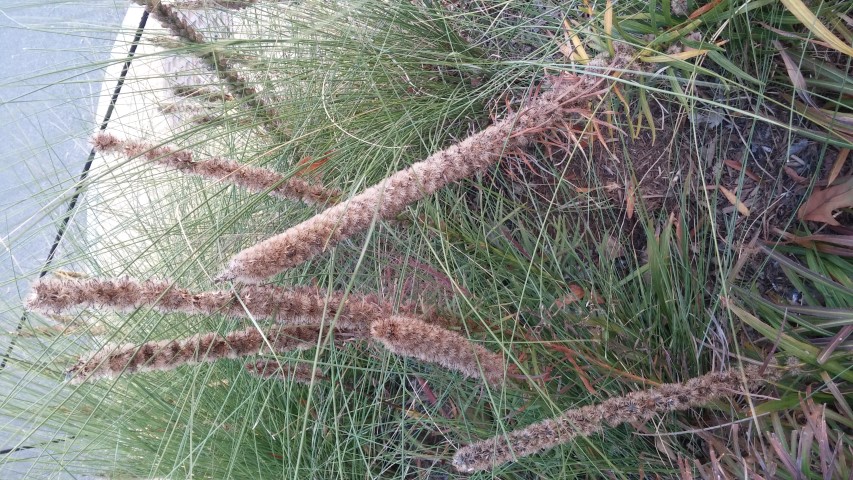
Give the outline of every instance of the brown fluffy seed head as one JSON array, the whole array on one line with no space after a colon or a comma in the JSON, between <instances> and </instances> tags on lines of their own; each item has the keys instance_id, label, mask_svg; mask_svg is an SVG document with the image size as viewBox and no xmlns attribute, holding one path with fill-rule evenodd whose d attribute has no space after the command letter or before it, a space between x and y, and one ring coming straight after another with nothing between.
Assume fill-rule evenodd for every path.
<instances>
[{"instance_id":1,"label":"brown fluffy seed head","mask_svg":"<svg viewBox=\"0 0 853 480\"><path fill-rule=\"evenodd\" d=\"M765 382L778 379L781 371L772 367L763 373L758 366L748 366L742 371L733 369L720 373L710 373L683 383L665 384L652 389L630 393L624 396L611 398L597 405L592 405L566 411L556 418L542 421L518 430L469 445L458 450L453 459L453 465L459 471L469 473L491 469L504 463L541 452L569 442L578 436L587 436L602 430L607 426L614 427L624 423L648 421L656 415L703 405L724 396L756 388Z\"/></svg>"},{"instance_id":2,"label":"brown fluffy seed head","mask_svg":"<svg viewBox=\"0 0 853 480\"><path fill-rule=\"evenodd\" d=\"M130 140L121 140L109 133L101 132L93 136L92 143L96 151L123 154L130 158L141 158L156 164L179 171L185 174L198 176L206 179L233 184L254 193L268 192L273 196L284 199L298 200L308 204L321 206L337 202L341 194L339 190L312 184L299 177L287 178L276 172L268 169L241 164L235 161L219 157L213 157L204 161L195 161L192 152L181 150L168 146L159 146L149 143Z\"/></svg>"},{"instance_id":3,"label":"brown fluffy seed head","mask_svg":"<svg viewBox=\"0 0 853 480\"><path fill-rule=\"evenodd\" d=\"M154 303L167 304L174 303L177 298L170 298L171 282L150 280L141 282L128 278L109 279L105 280L53 278L37 281L31 287L31 292L25 302L25 307L33 311L49 314L67 311L77 307L106 306L119 311L132 310L141 306Z\"/></svg>"},{"instance_id":4,"label":"brown fluffy seed head","mask_svg":"<svg viewBox=\"0 0 853 480\"><path fill-rule=\"evenodd\" d=\"M206 9L215 8L219 9L240 10L250 7L258 3L258 0L180 0L171 3L173 7L183 9ZM272 1L273 2L267 1L267 3L274 3L276 0ZM285 1L283 0L277 0L278 1Z\"/></svg>"},{"instance_id":5,"label":"brown fluffy seed head","mask_svg":"<svg viewBox=\"0 0 853 480\"><path fill-rule=\"evenodd\" d=\"M370 330L371 338L380 343L391 352L395 354L437 364L446 368L459 372L468 377L481 378L492 385L498 385L504 382L504 360L502 356L474 343L454 332L410 317L393 316L373 323Z\"/></svg>"},{"instance_id":6,"label":"brown fluffy seed head","mask_svg":"<svg viewBox=\"0 0 853 480\"><path fill-rule=\"evenodd\" d=\"M135 4L145 7L148 12L152 16L165 27L175 36L191 43L204 43L204 37L184 19L178 13L173 6L166 4L161 0L132 0Z\"/></svg>"},{"instance_id":7,"label":"brown fluffy seed head","mask_svg":"<svg viewBox=\"0 0 853 480\"><path fill-rule=\"evenodd\" d=\"M63 312L79 307L103 307L119 311L129 311L147 306L164 313L182 312L187 314L224 315L240 318L252 317L271 320L289 326L332 324L366 337L371 323L390 314L392 307L374 297L306 287L285 288L271 285L247 285L236 294L230 291L195 292L174 286L170 280L152 280L140 281L129 278L107 279L53 279L40 280L32 285L32 291L26 301L26 307L31 310L48 314Z\"/></svg>"},{"instance_id":8,"label":"brown fluffy seed head","mask_svg":"<svg viewBox=\"0 0 853 480\"><path fill-rule=\"evenodd\" d=\"M278 112L271 108L267 101L260 97L257 90L249 85L244 76L230 67L233 56L229 51L207 42L202 34L183 18L173 5L166 4L161 0L131 0L147 9L148 13L169 30L171 34L189 43L198 45L205 44L207 48L199 49L198 58L204 62L219 78L225 81L229 89L246 103L248 107L259 114L271 130L277 133L282 131L282 126ZM229 1L225 3L235 3Z\"/></svg>"},{"instance_id":9,"label":"brown fluffy seed head","mask_svg":"<svg viewBox=\"0 0 853 480\"><path fill-rule=\"evenodd\" d=\"M583 82L565 80L555 84L553 89L543 93L524 107L489 127L444 150L434 153L424 160L390 176L374 186L338 205L331 207L306 221L238 253L217 280L235 280L248 283L257 283L286 269L297 266L343 240L368 229L375 220L393 218L411 204L449 184L470 176L494 164L508 148L526 144L544 128L552 127L568 114L569 107L598 92L584 91Z\"/></svg>"},{"instance_id":10,"label":"brown fluffy seed head","mask_svg":"<svg viewBox=\"0 0 853 480\"><path fill-rule=\"evenodd\" d=\"M257 354L269 344L278 353L294 350L303 350L316 346L321 332L317 327L275 327L263 333L252 327L223 335L213 332L199 334L184 339L155 341L136 345L107 346L102 350L82 358L66 372L66 378L73 383L102 378L112 378L124 373L171 370L183 365L211 362L228 358L240 358Z\"/></svg>"}]
</instances>

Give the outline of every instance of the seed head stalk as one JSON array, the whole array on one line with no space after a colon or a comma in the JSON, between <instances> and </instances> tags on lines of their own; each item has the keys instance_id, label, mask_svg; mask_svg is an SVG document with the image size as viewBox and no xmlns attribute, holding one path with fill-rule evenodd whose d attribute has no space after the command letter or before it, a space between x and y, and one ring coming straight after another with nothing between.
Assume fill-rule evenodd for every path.
<instances>
[{"instance_id":1,"label":"seed head stalk","mask_svg":"<svg viewBox=\"0 0 853 480\"><path fill-rule=\"evenodd\" d=\"M504 360L502 356L472 342L459 334L435 325L430 324L414 318L402 316L394 316L374 322L370 330L371 338L380 343L391 352L397 355L414 358L439 365L448 369L459 372L468 377L480 378L493 385L500 385L504 379Z\"/></svg>"},{"instance_id":2,"label":"seed head stalk","mask_svg":"<svg viewBox=\"0 0 853 480\"><path fill-rule=\"evenodd\" d=\"M611 398L599 404L568 410L555 418L542 421L521 429L472 444L459 449L453 459L453 464L459 471L469 473L491 469L502 464L551 449L559 445L565 444L580 436L588 436L603 430L606 426L613 427L630 422L647 421L660 414L704 405L719 398L755 388L767 381L772 381L780 376L778 370L771 369L763 375L759 366L747 366L742 372L737 369L706 374L683 383L664 384L656 388L630 393L624 396Z\"/></svg>"},{"instance_id":3,"label":"seed head stalk","mask_svg":"<svg viewBox=\"0 0 853 480\"><path fill-rule=\"evenodd\" d=\"M154 341L141 344L127 344L119 346L106 346L101 350L82 358L66 372L66 378L73 383L80 383L101 378L112 378L124 373L173 370L180 366L210 362L228 358L241 358L259 354L265 345L270 345L276 354L294 350L304 350L316 346L322 329L315 327L282 327L278 326L262 332L253 327L228 333L224 336L214 332L203 333L182 339ZM336 333L341 333L341 338L335 337L336 342L342 340L348 332L336 329Z\"/></svg>"},{"instance_id":4,"label":"seed head stalk","mask_svg":"<svg viewBox=\"0 0 853 480\"><path fill-rule=\"evenodd\" d=\"M278 134L282 132L281 115L269 105L267 101L261 98L257 89L251 87L245 77L231 67L233 56L225 50L207 42L202 34L179 14L177 8L160 0L131 0L136 4L142 6L173 35L189 44L198 45L204 45L198 56L219 78L223 80L234 95L242 99L252 109L256 112L272 131Z\"/></svg>"},{"instance_id":5,"label":"seed head stalk","mask_svg":"<svg viewBox=\"0 0 853 480\"><path fill-rule=\"evenodd\" d=\"M202 161L195 160L191 151L179 150L169 146L158 146L145 142L119 139L111 134L102 132L93 137L92 142L96 150L100 152L123 154L129 158L141 158L153 163L167 167L189 175L194 175L213 180L232 183L255 193L267 192L271 195L282 199L297 200L310 204L323 206L337 201L340 196L340 190L328 189L320 185L314 185L298 177L287 178L276 172L268 169L241 164L235 161L216 156Z\"/></svg>"},{"instance_id":6,"label":"seed head stalk","mask_svg":"<svg viewBox=\"0 0 853 480\"><path fill-rule=\"evenodd\" d=\"M391 308L374 297L340 292L331 292L311 287L286 288L269 285L246 285L237 293L227 290L196 292L175 286L168 280L152 280L140 281L128 278L106 279L69 279L51 278L34 283L25 305L31 310L50 314L68 311L75 308L100 307L120 311L130 311L146 306L161 312L212 315L218 314L239 318L255 317L290 326L330 324L336 317L335 326L349 329L366 337L371 323L390 314Z\"/></svg>"},{"instance_id":7,"label":"seed head stalk","mask_svg":"<svg viewBox=\"0 0 853 480\"><path fill-rule=\"evenodd\" d=\"M485 129L394 174L350 199L332 207L276 236L263 241L237 254L218 279L257 283L271 276L299 265L343 240L368 229L376 219L391 219L400 213L409 205L435 192L445 186L481 171L498 161L505 150L528 145L543 129L552 128L568 114L571 107L601 93L584 81L559 79L550 90L541 94L524 107Z\"/></svg>"}]
</instances>

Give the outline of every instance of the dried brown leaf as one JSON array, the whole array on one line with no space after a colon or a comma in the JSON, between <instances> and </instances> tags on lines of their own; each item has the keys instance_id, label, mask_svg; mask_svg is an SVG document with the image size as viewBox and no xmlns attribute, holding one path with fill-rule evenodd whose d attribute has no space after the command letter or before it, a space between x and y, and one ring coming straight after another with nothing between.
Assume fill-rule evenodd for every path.
<instances>
[{"instance_id":1,"label":"dried brown leaf","mask_svg":"<svg viewBox=\"0 0 853 480\"><path fill-rule=\"evenodd\" d=\"M817 108L817 106L812 99L807 89L806 82L804 77L798 65L785 50L779 41L774 41L773 43L774 47L778 50L783 61L789 77L795 89L803 99L811 106Z\"/></svg>"},{"instance_id":2,"label":"dried brown leaf","mask_svg":"<svg viewBox=\"0 0 853 480\"><path fill-rule=\"evenodd\" d=\"M309 156L304 157L297 162L297 170L294 174L295 176L308 177L315 175L316 171L328 161L334 151L325 152L324 157L316 160Z\"/></svg>"},{"instance_id":3,"label":"dried brown leaf","mask_svg":"<svg viewBox=\"0 0 853 480\"><path fill-rule=\"evenodd\" d=\"M748 168L744 168L741 162L733 160L728 159L723 161L725 165L738 171L744 171L744 174L751 179L757 182L761 179L753 172Z\"/></svg>"},{"instance_id":4,"label":"dried brown leaf","mask_svg":"<svg viewBox=\"0 0 853 480\"><path fill-rule=\"evenodd\" d=\"M790 242L808 248L814 248L818 251L844 257L853 257L853 235L844 235L818 234L806 236L798 236L782 232L784 238L786 243Z\"/></svg>"},{"instance_id":5,"label":"dried brown leaf","mask_svg":"<svg viewBox=\"0 0 853 480\"><path fill-rule=\"evenodd\" d=\"M827 184L830 185L834 182L840 173L843 167L850 152L850 149L845 148L840 150L831 170L828 179Z\"/></svg>"},{"instance_id":6,"label":"dried brown leaf","mask_svg":"<svg viewBox=\"0 0 853 480\"><path fill-rule=\"evenodd\" d=\"M800 220L817 221L837 226L841 224L832 216L832 212L837 209L853 207L853 175L840 183L827 188L813 191L811 195L800 208L797 215Z\"/></svg>"},{"instance_id":7,"label":"dried brown leaf","mask_svg":"<svg viewBox=\"0 0 853 480\"><path fill-rule=\"evenodd\" d=\"M842 235L820 234L813 234L815 235L801 236L792 236L787 239L802 246L809 247L814 246L815 242L820 242L849 247L853 248L853 235Z\"/></svg>"},{"instance_id":8,"label":"dried brown leaf","mask_svg":"<svg viewBox=\"0 0 853 480\"><path fill-rule=\"evenodd\" d=\"M592 304L599 305L603 304L607 301L603 297L594 291L591 291L589 295L589 300L588 305Z\"/></svg>"},{"instance_id":9,"label":"dried brown leaf","mask_svg":"<svg viewBox=\"0 0 853 480\"><path fill-rule=\"evenodd\" d=\"M725 187L719 186L718 189L727 199L738 211L740 213L745 216L749 216L751 212L748 207L741 202L736 195Z\"/></svg>"},{"instance_id":10,"label":"dried brown leaf","mask_svg":"<svg viewBox=\"0 0 853 480\"><path fill-rule=\"evenodd\" d=\"M808 184L808 180L797 173L793 168L787 166L783 168L785 172L792 180L801 185L805 185Z\"/></svg>"},{"instance_id":11,"label":"dried brown leaf","mask_svg":"<svg viewBox=\"0 0 853 480\"><path fill-rule=\"evenodd\" d=\"M585 295L585 291L582 287L575 283L569 285L570 292L563 296L559 298L555 301L555 305L560 308L565 308L572 304L577 302L583 299Z\"/></svg>"},{"instance_id":12,"label":"dried brown leaf","mask_svg":"<svg viewBox=\"0 0 853 480\"><path fill-rule=\"evenodd\" d=\"M722 2L722 0L713 0L698 9L689 15L688 19L692 20L696 19L700 17L706 13L714 8Z\"/></svg>"}]
</instances>

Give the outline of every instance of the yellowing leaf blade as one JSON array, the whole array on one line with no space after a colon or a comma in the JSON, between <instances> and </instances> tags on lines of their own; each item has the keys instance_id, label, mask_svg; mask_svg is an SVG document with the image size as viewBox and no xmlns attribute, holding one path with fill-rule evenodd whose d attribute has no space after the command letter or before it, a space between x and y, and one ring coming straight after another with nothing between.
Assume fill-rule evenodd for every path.
<instances>
[{"instance_id":1,"label":"yellowing leaf blade","mask_svg":"<svg viewBox=\"0 0 853 480\"><path fill-rule=\"evenodd\" d=\"M782 4L816 36L824 41L833 48L846 55L853 56L853 47L846 44L826 27L801 0L781 0Z\"/></svg>"},{"instance_id":2,"label":"yellowing leaf blade","mask_svg":"<svg viewBox=\"0 0 853 480\"><path fill-rule=\"evenodd\" d=\"M585 63L590 59L577 33L572 28L568 21L564 19L563 27L563 31L566 42L565 46L570 53L569 57L573 60ZM562 53L567 53L561 47ZM568 46L570 42L572 46Z\"/></svg>"},{"instance_id":3,"label":"yellowing leaf blade","mask_svg":"<svg viewBox=\"0 0 853 480\"><path fill-rule=\"evenodd\" d=\"M702 49L696 49L694 50L687 50L677 53L640 57L641 61L649 63L659 63L670 62L678 60L686 60L708 53L710 50Z\"/></svg>"},{"instance_id":4,"label":"yellowing leaf blade","mask_svg":"<svg viewBox=\"0 0 853 480\"><path fill-rule=\"evenodd\" d=\"M735 194L725 187L719 186L718 189L727 199L738 211L740 213L745 216L749 216L751 212L748 207L741 202Z\"/></svg>"},{"instance_id":5,"label":"yellowing leaf blade","mask_svg":"<svg viewBox=\"0 0 853 480\"><path fill-rule=\"evenodd\" d=\"M609 49L611 54L615 54L612 44L613 30L613 5L611 0L607 0L605 9L604 14L604 32L606 36L608 49Z\"/></svg>"}]
</instances>

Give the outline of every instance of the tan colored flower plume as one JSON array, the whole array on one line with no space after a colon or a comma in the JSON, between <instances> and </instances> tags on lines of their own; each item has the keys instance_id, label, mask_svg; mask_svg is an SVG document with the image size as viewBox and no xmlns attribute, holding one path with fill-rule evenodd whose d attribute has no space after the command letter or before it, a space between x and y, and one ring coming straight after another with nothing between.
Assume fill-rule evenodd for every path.
<instances>
[{"instance_id":1,"label":"tan colored flower plume","mask_svg":"<svg viewBox=\"0 0 853 480\"><path fill-rule=\"evenodd\" d=\"M504 382L504 360L502 356L472 342L458 334L440 327L410 317L394 316L374 322L370 331L372 338L380 343L392 353L436 364L461 373L468 377L481 378L495 386Z\"/></svg>"},{"instance_id":2,"label":"tan colored flower plume","mask_svg":"<svg viewBox=\"0 0 853 480\"><path fill-rule=\"evenodd\" d=\"M179 0L170 3L174 8L189 9L210 9L241 10L255 5L259 3L276 3L286 1L284 0Z\"/></svg>"},{"instance_id":3,"label":"tan colored flower plume","mask_svg":"<svg viewBox=\"0 0 853 480\"><path fill-rule=\"evenodd\" d=\"M150 162L174 169L186 174L195 175L214 180L232 183L255 193L267 192L271 195L285 199L295 199L309 204L322 205L336 202L340 195L340 191L310 184L302 178L294 177L286 178L278 173L268 169L241 164L232 160L216 157L201 161L194 161L192 151L178 150L168 146L157 146L144 142L117 139L113 134L101 132L94 136L92 142L97 152L120 153L130 158L142 158Z\"/></svg>"},{"instance_id":4,"label":"tan colored flower plume","mask_svg":"<svg viewBox=\"0 0 853 480\"><path fill-rule=\"evenodd\" d=\"M319 327L274 327L262 333L253 327L242 330L228 333L224 336L213 332L200 334L184 339L155 341L136 345L106 346L100 351L80 359L66 374L68 380L75 383L107 377L115 377L123 373L171 370L180 366L215 361L228 358L240 358L259 354L269 343L275 352L280 353L292 350L304 350L316 346L321 332ZM348 336L344 330L336 331L335 341L342 341Z\"/></svg>"},{"instance_id":5,"label":"tan colored flower plume","mask_svg":"<svg viewBox=\"0 0 853 480\"><path fill-rule=\"evenodd\" d=\"M470 176L494 164L507 149L526 145L544 129L554 127L568 115L570 108L602 92L578 80L559 79L551 90L540 94L527 105L498 122L458 143L396 173L348 200L326 210L306 221L241 252L233 258L219 280L234 280L255 283L300 264L345 239L368 229L375 219L392 219L411 204L449 184Z\"/></svg>"},{"instance_id":6,"label":"tan colored flower plume","mask_svg":"<svg viewBox=\"0 0 853 480\"><path fill-rule=\"evenodd\" d=\"M100 279L55 278L41 280L31 286L32 291L26 302L26 307L34 311L46 313L58 313L78 307L104 307L119 311L128 311L147 306L164 313L176 312L207 315L218 314L241 318L246 318L250 314L257 319L266 319L288 325L319 325L324 322L330 324L337 317L335 326L349 329L366 336L371 322L390 315L391 307L379 301L375 297L352 294L346 296L341 292L332 292L310 287L283 288L275 286L247 285L240 289L239 294L228 291L195 292L174 286L171 281L163 280L140 281L128 278Z\"/></svg>"},{"instance_id":7,"label":"tan colored flower plume","mask_svg":"<svg viewBox=\"0 0 853 480\"><path fill-rule=\"evenodd\" d=\"M735 394L758 387L764 382L778 379L780 371L772 367L763 375L758 366L746 366L743 372L733 369L719 373L712 373L691 379L684 383L666 384L648 390L633 392L621 397L611 398L599 404L569 410L558 416L503 435L469 445L458 450L453 459L453 464L460 472L473 472L491 469L501 464L544 451L569 442L579 436L588 436L602 430L607 426L614 427L627 422L647 421L659 414L703 405L724 396Z\"/></svg>"}]
</instances>

